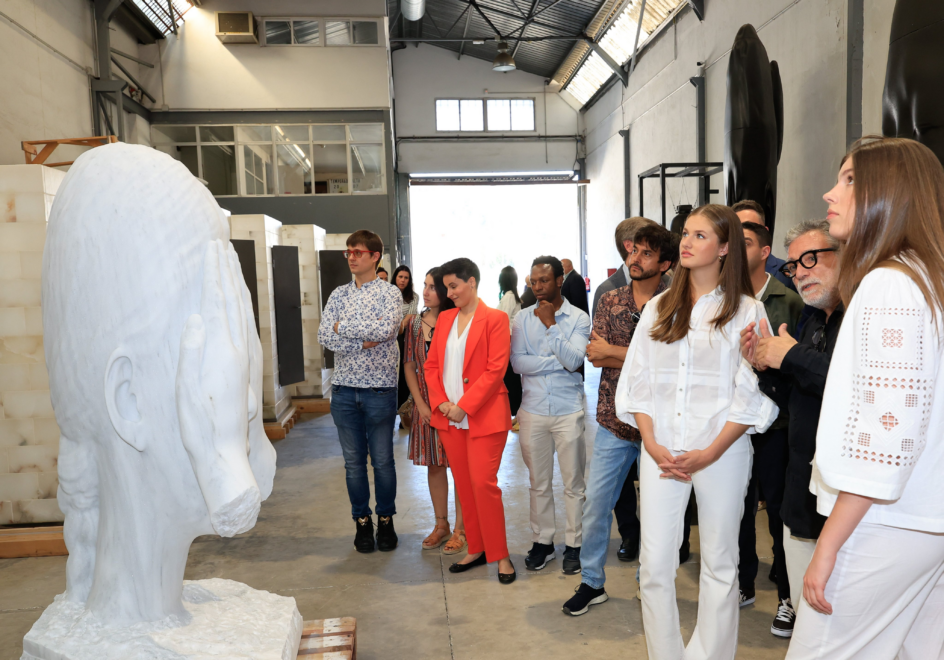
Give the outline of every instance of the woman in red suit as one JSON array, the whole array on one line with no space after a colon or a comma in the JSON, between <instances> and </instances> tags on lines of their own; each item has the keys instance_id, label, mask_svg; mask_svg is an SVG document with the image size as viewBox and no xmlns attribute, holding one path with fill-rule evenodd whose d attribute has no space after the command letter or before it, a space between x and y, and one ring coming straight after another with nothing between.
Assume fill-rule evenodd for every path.
<instances>
[{"instance_id":1,"label":"woman in red suit","mask_svg":"<svg viewBox=\"0 0 944 660\"><path fill-rule=\"evenodd\" d=\"M510 584L517 576L507 549L503 506L497 476L508 432L512 426L508 393L503 382L510 354L509 316L501 311L490 308L477 297L477 284L480 279L479 269L471 260L460 257L441 266L444 284L456 308L440 314L426 363L426 372L432 416L430 424L439 431L452 471L464 515L468 545L468 556L448 569L453 573L459 573L492 561L499 561L498 576L501 584Z\"/></svg>"}]
</instances>

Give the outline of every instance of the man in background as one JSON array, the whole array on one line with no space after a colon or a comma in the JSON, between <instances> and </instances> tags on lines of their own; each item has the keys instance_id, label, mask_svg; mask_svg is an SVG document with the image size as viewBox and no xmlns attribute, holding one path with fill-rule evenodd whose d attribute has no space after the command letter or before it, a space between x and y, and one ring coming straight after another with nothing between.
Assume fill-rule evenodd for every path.
<instances>
[{"instance_id":1,"label":"man in background","mask_svg":"<svg viewBox=\"0 0 944 660\"><path fill-rule=\"evenodd\" d=\"M740 219L742 223L751 222L764 226L766 229L765 213L762 206L758 202L751 200L743 200L736 203L731 207ZM776 278L789 289L795 292L796 288L792 280L784 275L779 270L785 262L771 254L770 254L765 266L765 272Z\"/></svg>"},{"instance_id":2,"label":"man in background","mask_svg":"<svg viewBox=\"0 0 944 660\"><path fill-rule=\"evenodd\" d=\"M533 291L532 292L530 276L525 276L525 290L521 297L521 308L524 309L532 306L536 304L537 300Z\"/></svg>"},{"instance_id":3,"label":"man in background","mask_svg":"<svg viewBox=\"0 0 944 660\"><path fill-rule=\"evenodd\" d=\"M648 224L660 226L652 220L638 216L623 220L617 225L614 236L617 249L623 262L613 275L598 286L595 290L592 309L595 316L598 302L603 294L628 285L631 281L629 269L629 259L632 253L636 232L642 227Z\"/></svg>"},{"instance_id":4,"label":"man in background","mask_svg":"<svg viewBox=\"0 0 944 660\"><path fill-rule=\"evenodd\" d=\"M573 262L569 259L561 260L564 272L564 279L561 291L562 296L566 299L574 306L583 311L589 315L588 300L585 281L582 275L574 269Z\"/></svg>"}]
</instances>

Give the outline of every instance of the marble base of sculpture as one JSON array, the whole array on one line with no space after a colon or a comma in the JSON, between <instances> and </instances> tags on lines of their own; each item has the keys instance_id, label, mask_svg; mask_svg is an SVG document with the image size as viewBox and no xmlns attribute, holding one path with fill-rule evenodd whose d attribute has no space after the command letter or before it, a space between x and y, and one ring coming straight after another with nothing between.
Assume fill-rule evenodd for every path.
<instances>
[{"instance_id":1,"label":"marble base of sculpture","mask_svg":"<svg viewBox=\"0 0 944 660\"><path fill-rule=\"evenodd\" d=\"M126 660L133 658L156 660L295 660L302 632L302 619L292 598L253 589L242 583L217 578L184 583L183 603L192 620L184 626L175 620L141 623L128 627L109 627L89 616L84 605L66 601L60 594L24 638L24 650L21 660Z\"/></svg>"}]
</instances>

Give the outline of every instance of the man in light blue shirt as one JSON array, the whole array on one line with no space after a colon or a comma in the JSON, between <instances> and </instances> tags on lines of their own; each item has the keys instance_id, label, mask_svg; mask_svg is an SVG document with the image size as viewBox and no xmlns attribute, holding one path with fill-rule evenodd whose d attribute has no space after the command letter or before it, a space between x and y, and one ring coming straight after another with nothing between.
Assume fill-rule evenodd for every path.
<instances>
[{"instance_id":1,"label":"man in light blue shirt","mask_svg":"<svg viewBox=\"0 0 944 660\"><path fill-rule=\"evenodd\" d=\"M530 517L533 545L524 563L531 570L540 570L554 557L555 511L553 495L553 457L556 449L564 486L566 519L563 571L566 575L580 572L581 522L585 493L586 448L584 438L585 416L585 399L582 377L578 370L583 365L592 324L587 313L569 303L561 294L564 275L562 263L556 257L542 256L534 260L530 276L532 288L538 303L516 315L513 326L510 359L514 371L522 376L522 401L518 416L520 426L519 441L523 459L530 472Z\"/></svg>"}]
</instances>

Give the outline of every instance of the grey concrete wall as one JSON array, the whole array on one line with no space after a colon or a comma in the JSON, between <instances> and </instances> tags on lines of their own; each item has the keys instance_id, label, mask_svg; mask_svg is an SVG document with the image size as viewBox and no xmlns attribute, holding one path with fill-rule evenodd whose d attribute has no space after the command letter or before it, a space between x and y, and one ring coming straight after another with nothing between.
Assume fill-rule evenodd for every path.
<instances>
[{"instance_id":1,"label":"grey concrete wall","mask_svg":"<svg viewBox=\"0 0 944 660\"><path fill-rule=\"evenodd\" d=\"M386 246L394 243L390 228L388 202L387 195L353 196L218 197L217 202L234 215L244 215L263 214L279 220L283 225L304 224L316 224L328 233L340 233L349 234L358 229L368 229L380 235Z\"/></svg>"}]
</instances>

